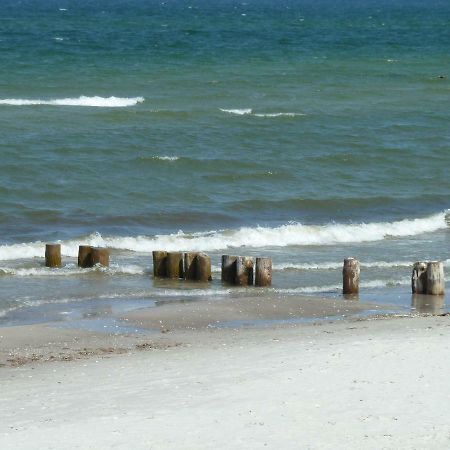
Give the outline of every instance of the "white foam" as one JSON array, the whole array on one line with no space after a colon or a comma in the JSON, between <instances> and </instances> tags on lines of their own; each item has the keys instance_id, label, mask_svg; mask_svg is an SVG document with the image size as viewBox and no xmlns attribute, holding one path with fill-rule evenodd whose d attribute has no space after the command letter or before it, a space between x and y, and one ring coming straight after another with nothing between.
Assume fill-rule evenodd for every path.
<instances>
[{"instance_id":1,"label":"white foam","mask_svg":"<svg viewBox=\"0 0 450 450\"><path fill-rule=\"evenodd\" d=\"M308 286L293 288L285 288L273 289L273 292L284 294L311 294L318 293L333 292L337 292L340 290L340 286L336 285L326 285L322 286Z\"/></svg>"},{"instance_id":2,"label":"white foam","mask_svg":"<svg viewBox=\"0 0 450 450\"><path fill-rule=\"evenodd\" d=\"M342 288L342 285L336 285L310 286L306 286L294 288L287 288L273 289L274 292L284 294L311 294L318 293L341 292ZM363 282L360 283L360 287L364 289L370 289L383 288L397 286L407 285L411 283L410 277L404 277L397 280L388 279L390 280L383 280L379 279Z\"/></svg>"},{"instance_id":3,"label":"white foam","mask_svg":"<svg viewBox=\"0 0 450 450\"><path fill-rule=\"evenodd\" d=\"M221 111L227 113L237 115L247 115L252 113L252 109L224 109L220 108Z\"/></svg>"},{"instance_id":4,"label":"white foam","mask_svg":"<svg viewBox=\"0 0 450 450\"><path fill-rule=\"evenodd\" d=\"M153 159L164 161L176 161L180 159L178 156L154 156Z\"/></svg>"},{"instance_id":5,"label":"white foam","mask_svg":"<svg viewBox=\"0 0 450 450\"><path fill-rule=\"evenodd\" d=\"M144 102L144 97L123 98L111 96L112 97L105 97L95 96L91 97L83 96L76 98L66 98L49 100L33 99L0 99L0 105L25 106L41 105L60 106L76 106L99 107L106 107L113 108L134 106L136 104Z\"/></svg>"},{"instance_id":6,"label":"white foam","mask_svg":"<svg viewBox=\"0 0 450 450\"><path fill-rule=\"evenodd\" d=\"M0 275L7 275L21 277L41 277L56 276L61 277L68 276L72 276L94 272L104 273L110 275L142 275L149 271L149 268L145 268L137 265L120 265L114 264L109 267L102 267L98 266L91 268L80 268L73 264L68 264L62 268L58 269L43 267L20 268L4 267L0 267Z\"/></svg>"},{"instance_id":7,"label":"white foam","mask_svg":"<svg viewBox=\"0 0 450 450\"><path fill-rule=\"evenodd\" d=\"M307 114L302 113L290 112L286 112L264 113L254 113L252 109L248 108L244 109L226 109L218 108L223 112L230 114L237 115L251 115L255 117L264 118L285 117L289 117L304 116Z\"/></svg>"},{"instance_id":8,"label":"white foam","mask_svg":"<svg viewBox=\"0 0 450 450\"><path fill-rule=\"evenodd\" d=\"M343 261L337 262L311 263L303 263L298 264L292 263L286 263L276 264L273 266L273 270L283 271L284 270L331 270L342 269ZM361 267L366 268L381 268L404 267L411 267L412 269L413 262L409 261L394 261L390 262L386 261L378 261L366 262L360 261Z\"/></svg>"},{"instance_id":9,"label":"white foam","mask_svg":"<svg viewBox=\"0 0 450 450\"><path fill-rule=\"evenodd\" d=\"M258 113L252 114L256 117L265 117L269 118L276 117L292 117L301 116L305 116L307 115L303 113L285 112L279 112L277 113Z\"/></svg>"},{"instance_id":10,"label":"white foam","mask_svg":"<svg viewBox=\"0 0 450 450\"><path fill-rule=\"evenodd\" d=\"M0 245L0 260L30 259L37 257L45 257L45 243L38 241L31 243L26 243L7 245Z\"/></svg>"},{"instance_id":11,"label":"white foam","mask_svg":"<svg viewBox=\"0 0 450 450\"><path fill-rule=\"evenodd\" d=\"M178 251L215 251L242 247L253 248L297 246L319 246L346 243L356 243L377 241L392 237L403 237L414 236L447 228L446 211L423 218L415 219L405 219L400 221L390 222L351 224L306 225L294 223L272 228L268 227L245 227L235 230L224 230L194 233L185 233L181 231L177 233L165 235L124 237L118 236L104 237L97 233L93 233L85 238L61 242L63 256L77 257L79 244L145 253L155 250ZM37 242L7 245L0 246L0 260L10 260L26 258L44 257L45 243Z\"/></svg>"}]
</instances>

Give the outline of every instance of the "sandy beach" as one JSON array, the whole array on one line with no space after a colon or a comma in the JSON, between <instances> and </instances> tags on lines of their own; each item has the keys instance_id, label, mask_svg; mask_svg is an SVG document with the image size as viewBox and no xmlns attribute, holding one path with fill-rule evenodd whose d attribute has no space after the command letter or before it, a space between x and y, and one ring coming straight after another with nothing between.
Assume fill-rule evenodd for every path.
<instances>
[{"instance_id":1,"label":"sandy beach","mask_svg":"<svg viewBox=\"0 0 450 450\"><path fill-rule=\"evenodd\" d=\"M353 448L438 449L450 446L450 426L448 422L450 388L448 387L450 322L447 316L372 317L367 320L355 314L358 302L339 303L349 315L339 320L313 320L314 310L306 311L309 299L303 299L304 322L265 322L261 325L210 327L217 313L236 324L236 310L247 319L253 317L251 302L245 310L236 299L236 308L222 301L217 308L207 302L164 306L132 312L122 319L149 329L149 335L104 334L72 329L61 329L48 324L1 328L0 346L4 367L0 368L2 392L0 414L0 449L86 449L273 448L344 449ZM332 315L332 304L316 299L320 309ZM282 314L273 313L268 319L280 318Z\"/></svg>"}]
</instances>

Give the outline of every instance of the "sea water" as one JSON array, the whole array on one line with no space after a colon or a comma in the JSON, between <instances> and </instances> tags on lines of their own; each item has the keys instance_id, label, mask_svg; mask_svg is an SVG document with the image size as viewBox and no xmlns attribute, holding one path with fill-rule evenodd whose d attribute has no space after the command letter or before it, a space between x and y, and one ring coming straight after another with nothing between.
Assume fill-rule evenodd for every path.
<instances>
[{"instance_id":1,"label":"sea water","mask_svg":"<svg viewBox=\"0 0 450 450\"><path fill-rule=\"evenodd\" d=\"M385 0L246 0L173 1L134 0L2 0L0 10L0 314L5 322L13 311L44 304L119 299L147 302L169 299L271 294L317 294L340 296L342 260L349 255L361 260L361 299L384 301L409 309L411 264L417 260L442 260L450 270L450 232L448 227L450 146L450 5L449 1ZM212 256L214 281L208 286L152 280L151 250L203 250ZM267 291L230 288L220 284L220 257L222 253L273 257L273 287ZM79 243L110 247L111 268L78 269L75 262ZM44 268L44 243L61 241L64 265L60 270Z\"/></svg>"}]
</instances>

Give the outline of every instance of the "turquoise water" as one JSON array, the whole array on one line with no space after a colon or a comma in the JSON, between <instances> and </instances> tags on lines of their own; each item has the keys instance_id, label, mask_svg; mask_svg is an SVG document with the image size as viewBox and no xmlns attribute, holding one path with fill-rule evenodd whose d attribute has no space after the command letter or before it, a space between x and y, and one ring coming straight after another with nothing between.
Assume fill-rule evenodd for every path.
<instances>
[{"instance_id":1,"label":"turquoise water","mask_svg":"<svg viewBox=\"0 0 450 450\"><path fill-rule=\"evenodd\" d=\"M49 302L91 298L156 298L160 296L199 295L195 286L180 284L159 287L151 278L151 250L203 250L211 254L217 271L221 253L271 255L274 261L274 289L284 294L297 292L339 294L341 260L353 255L363 262L363 297L382 296L409 307L409 267L416 259L441 259L449 266L449 233L446 221L450 190L448 171L450 160L450 4L445 1L196 1L4 1L0 5L0 231L0 311ZM108 271L79 271L74 264L79 243L111 246L113 267ZM58 273L43 268L43 242L61 240L66 267ZM202 295L232 295L217 280Z\"/></svg>"}]
</instances>

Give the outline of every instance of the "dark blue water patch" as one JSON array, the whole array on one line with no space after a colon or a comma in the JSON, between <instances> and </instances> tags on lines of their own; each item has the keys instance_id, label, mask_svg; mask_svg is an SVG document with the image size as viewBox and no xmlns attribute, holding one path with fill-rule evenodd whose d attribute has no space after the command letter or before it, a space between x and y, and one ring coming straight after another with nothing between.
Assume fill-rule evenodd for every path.
<instances>
[{"instance_id":1,"label":"dark blue water patch","mask_svg":"<svg viewBox=\"0 0 450 450\"><path fill-rule=\"evenodd\" d=\"M183 211L166 211L160 210L143 212L139 214L104 215L81 210L71 214L54 211L47 212L41 211L34 211L31 218L26 214L19 214L15 213L3 218L2 228L6 234L1 244L9 244L27 242L78 239L83 240L83 237L97 232L105 236L136 236L141 235L152 236L158 234L177 233L180 229L186 233L233 227L237 224L246 224L238 220L235 214L225 212L212 212L187 210Z\"/></svg>"},{"instance_id":2,"label":"dark blue water patch","mask_svg":"<svg viewBox=\"0 0 450 450\"><path fill-rule=\"evenodd\" d=\"M343 224L365 222L365 223L382 221L387 222L402 220L408 217L415 218L418 201L423 205L423 216L448 209L450 205L447 195L429 195L424 193L418 197L402 197L398 198L378 196L359 197L319 198L310 199L304 198L296 198L272 200L258 198L254 198L239 202L232 203L229 208L248 215L257 220L261 225L268 222L260 222L261 219L269 221L275 214L279 219L288 221L297 221L303 224L319 224L324 225L334 222L338 222Z\"/></svg>"},{"instance_id":3,"label":"dark blue water patch","mask_svg":"<svg viewBox=\"0 0 450 450\"><path fill-rule=\"evenodd\" d=\"M21 66L44 74L49 63L57 63L64 76L64 68L71 75L76 69L81 80L92 77L99 68L108 67L105 75L125 75L127 68L117 69L122 60L130 61L131 69L147 58L167 66L193 63L193 59L226 63L235 62L238 56L269 61L282 57L288 59L311 54L350 54L356 57L367 54L378 54L385 56L386 49L397 54L429 52L438 52L448 39L447 21L449 5L444 2L394 2L339 2L339 6L330 0L312 1L248 2L244 5L233 1L205 2L193 2L192 9L183 1L161 2L130 1L112 2L78 2L67 6L67 11L61 11L57 2L46 3L33 1L18 2L10 0L3 5L5 26L2 42L7 54L5 68L8 72ZM16 58L18 46L22 49L22 59ZM55 37L63 37L63 41L55 41ZM35 64L27 64L28 56Z\"/></svg>"}]
</instances>

